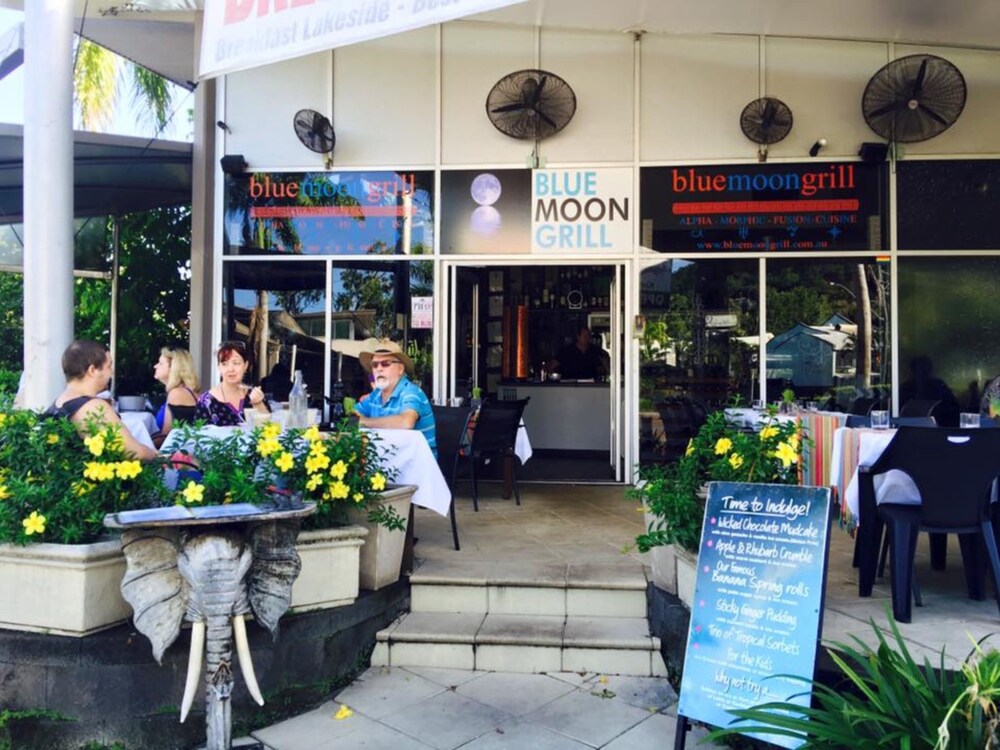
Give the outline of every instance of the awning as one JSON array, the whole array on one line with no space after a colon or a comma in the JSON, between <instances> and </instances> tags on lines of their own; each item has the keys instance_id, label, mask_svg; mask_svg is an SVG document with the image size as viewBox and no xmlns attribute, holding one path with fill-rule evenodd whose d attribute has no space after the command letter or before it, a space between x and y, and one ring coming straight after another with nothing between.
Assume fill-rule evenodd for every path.
<instances>
[{"instance_id":1,"label":"awning","mask_svg":"<svg viewBox=\"0 0 1000 750\"><path fill-rule=\"evenodd\" d=\"M191 203L192 164L192 145L188 143L161 141L125 136L74 132L74 215L78 217L125 214L159 207ZM23 128L19 125L0 124L0 224L20 223L23 216Z\"/></svg>"}]
</instances>

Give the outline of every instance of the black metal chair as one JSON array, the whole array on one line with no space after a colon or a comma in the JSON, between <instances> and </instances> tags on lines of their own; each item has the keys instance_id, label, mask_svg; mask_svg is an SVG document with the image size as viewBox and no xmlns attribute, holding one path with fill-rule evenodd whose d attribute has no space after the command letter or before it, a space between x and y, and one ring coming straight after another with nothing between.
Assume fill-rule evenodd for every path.
<instances>
[{"instance_id":1,"label":"black metal chair","mask_svg":"<svg viewBox=\"0 0 1000 750\"><path fill-rule=\"evenodd\" d=\"M521 505L517 474L517 467L520 462L515 453L516 434L529 398L519 400L488 400L483 403L475 417L470 444L462 449L460 455L468 459L471 474L474 510L478 513L478 478L476 468L478 462L487 459L510 460L513 488L517 505Z\"/></svg>"},{"instance_id":2,"label":"black metal chair","mask_svg":"<svg viewBox=\"0 0 1000 750\"><path fill-rule=\"evenodd\" d=\"M913 569L918 532L958 533L969 596L976 599L984 598L982 548L987 551L1000 610L1000 564L990 511L990 489L993 481L1000 473L1000 432L989 430L928 429L901 426L883 454L870 466L859 467L859 596L870 596L876 572L879 540L885 525L889 534L892 559L891 582L894 618L900 622L911 622L914 579ZM903 470L912 478L920 493L921 504L876 504L874 476L893 469Z\"/></svg>"},{"instance_id":3,"label":"black metal chair","mask_svg":"<svg viewBox=\"0 0 1000 750\"><path fill-rule=\"evenodd\" d=\"M466 436L470 417L472 413L469 408L432 405L433 410L438 454L437 461L452 494L452 500L449 511L453 535L454 547L456 551L460 549L455 508L455 474L462 443Z\"/></svg>"}]
</instances>

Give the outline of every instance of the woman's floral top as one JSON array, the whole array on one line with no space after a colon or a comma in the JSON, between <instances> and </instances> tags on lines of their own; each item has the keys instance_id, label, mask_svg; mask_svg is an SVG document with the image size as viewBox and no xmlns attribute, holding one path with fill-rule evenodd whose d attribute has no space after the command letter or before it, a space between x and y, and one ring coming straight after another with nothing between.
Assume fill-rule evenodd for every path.
<instances>
[{"instance_id":1,"label":"woman's floral top","mask_svg":"<svg viewBox=\"0 0 1000 750\"><path fill-rule=\"evenodd\" d=\"M206 391L198 398L195 414L195 419L204 421L209 424L220 426L236 426L244 424L243 411L249 404L247 395L240 400L238 410L227 402L223 402L214 397L210 391Z\"/></svg>"}]
</instances>

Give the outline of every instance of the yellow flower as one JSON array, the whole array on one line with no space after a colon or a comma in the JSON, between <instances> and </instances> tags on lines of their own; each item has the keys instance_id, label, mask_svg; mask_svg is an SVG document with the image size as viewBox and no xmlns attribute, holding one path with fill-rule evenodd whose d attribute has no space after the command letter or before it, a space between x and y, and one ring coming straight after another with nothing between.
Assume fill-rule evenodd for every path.
<instances>
[{"instance_id":1,"label":"yellow flower","mask_svg":"<svg viewBox=\"0 0 1000 750\"><path fill-rule=\"evenodd\" d=\"M784 468L788 468L792 463L797 461L798 455L796 450L787 442L783 442L779 444L777 449L773 455L777 458L782 461Z\"/></svg>"},{"instance_id":2,"label":"yellow flower","mask_svg":"<svg viewBox=\"0 0 1000 750\"><path fill-rule=\"evenodd\" d=\"M788 440L789 445L797 452L800 446L799 438L798 434L792 434Z\"/></svg>"},{"instance_id":3,"label":"yellow flower","mask_svg":"<svg viewBox=\"0 0 1000 750\"><path fill-rule=\"evenodd\" d=\"M49 434L46 439L47 444L52 445L59 443L59 436L55 434Z\"/></svg>"},{"instance_id":4,"label":"yellow flower","mask_svg":"<svg viewBox=\"0 0 1000 750\"><path fill-rule=\"evenodd\" d=\"M99 482L114 479L115 475L115 464L111 463L95 462L86 462L83 474L86 479Z\"/></svg>"},{"instance_id":5,"label":"yellow flower","mask_svg":"<svg viewBox=\"0 0 1000 750\"><path fill-rule=\"evenodd\" d=\"M264 427L262 430L262 436L266 439L275 439L281 434L281 427L277 423L269 422Z\"/></svg>"},{"instance_id":6,"label":"yellow flower","mask_svg":"<svg viewBox=\"0 0 1000 750\"><path fill-rule=\"evenodd\" d=\"M326 446L323 441L317 441L310 444L310 448L309 455L314 456L327 456L327 450Z\"/></svg>"},{"instance_id":7,"label":"yellow flower","mask_svg":"<svg viewBox=\"0 0 1000 750\"><path fill-rule=\"evenodd\" d=\"M386 479L380 472L373 475L370 480L372 489L376 491L381 491L385 488L386 484Z\"/></svg>"},{"instance_id":8,"label":"yellow flower","mask_svg":"<svg viewBox=\"0 0 1000 750\"><path fill-rule=\"evenodd\" d=\"M233 501L233 497L231 493L232 492L226 492L223 499L223 504L229 504Z\"/></svg>"},{"instance_id":9,"label":"yellow flower","mask_svg":"<svg viewBox=\"0 0 1000 750\"><path fill-rule=\"evenodd\" d=\"M290 470L294 467L294 456L289 452L285 451L275 462L275 466L282 472L284 473Z\"/></svg>"},{"instance_id":10,"label":"yellow flower","mask_svg":"<svg viewBox=\"0 0 1000 750\"><path fill-rule=\"evenodd\" d=\"M6 499L10 497L10 493L8 489L5 484L0 484L0 500Z\"/></svg>"},{"instance_id":11,"label":"yellow flower","mask_svg":"<svg viewBox=\"0 0 1000 750\"><path fill-rule=\"evenodd\" d=\"M345 705L341 705L334 717L335 720L343 720L348 718L353 715L353 711Z\"/></svg>"},{"instance_id":12,"label":"yellow flower","mask_svg":"<svg viewBox=\"0 0 1000 750\"><path fill-rule=\"evenodd\" d=\"M318 471L321 471L330 465L330 457L322 455L316 456L310 454L306 459L306 474L314 474Z\"/></svg>"},{"instance_id":13,"label":"yellow flower","mask_svg":"<svg viewBox=\"0 0 1000 750\"><path fill-rule=\"evenodd\" d=\"M729 458L729 463L733 469L737 469L745 462L742 456L736 453L732 453Z\"/></svg>"},{"instance_id":14,"label":"yellow flower","mask_svg":"<svg viewBox=\"0 0 1000 750\"><path fill-rule=\"evenodd\" d=\"M690 438L685 451L685 456L690 456L694 451L694 447L693 438Z\"/></svg>"},{"instance_id":15,"label":"yellow flower","mask_svg":"<svg viewBox=\"0 0 1000 750\"><path fill-rule=\"evenodd\" d=\"M346 476L348 466L342 460L338 460L330 469L330 475L336 479L341 480Z\"/></svg>"},{"instance_id":16,"label":"yellow flower","mask_svg":"<svg viewBox=\"0 0 1000 750\"><path fill-rule=\"evenodd\" d=\"M321 474L315 474L310 476L306 483L306 489L309 491L313 491L322 485L323 479Z\"/></svg>"},{"instance_id":17,"label":"yellow flower","mask_svg":"<svg viewBox=\"0 0 1000 750\"><path fill-rule=\"evenodd\" d=\"M276 437L268 437L266 436L258 442L257 449L259 454L264 457L267 457L280 450L281 450L281 446Z\"/></svg>"},{"instance_id":18,"label":"yellow flower","mask_svg":"<svg viewBox=\"0 0 1000 750\"><path fill-rule=\"evenodd\" d=\"M127 480L137 477L142 471L141 463L137 460L123 461L114 465L118 478Z\"/></svg>"},{"instance_id":19,"label":"yellow flower","mask_svg":"<svg viewBox=\"0 0 1000 750\"><path fill-rule=\"evenodd\" d=\"M203 502L205 488L204 486L190 479L182 494L186 502L191 503Z\"/></svg>"},{"instance_id":20,"label":"yellow flower","mask_svg":"<svg viewBox=\"0 0 1000 750\"><path fill-rule=\"evenodd\" d=\"M353 499L356 504L360 503L364 500L364 496L363 493L357 492L353 497Z\"/></svg>"},{"instance_id":21,"label":"yellow flower","mask_svg":"<svg viewBox=\"0 0 1000 750\"><path fill-rule=\"evenodd\" d=\"M7 418L7 415L3 413L0 413L0 426L2 426L5 422Z\"/></svg>"},{"instance_id":22,"label":"yellow flower","mask_svg":"<svg viewBox=\"0 0 1000 750\"><path fill-rule=\"evenodd\" d=\"M312 443L323 440L317 425L313 425L307 428L303 434L303 438Z\"/></svg>"},{"instance_id":23,"label":"yellow flower","mask_svg":"<svg viewBox=\"0 0 1000 750\"><path fill-rule=\"evenodd\" d=\"M346 499L350 492L350 487L341 481L339 481L330 486L330 495L332 499Z\"/></svg>"},{"instance_id":24,"label":"yellow flower","mask_svg":"<svg viewBox=\"0 0 1000 750\"><path fill-rule=\"evenodd\" d=\"M100 457L106 447L104 438L100 435L93 436L89 436L84 439L84 442L90 453L96 457Z\"/></svg>"},{"instance_id":25,"label":"yellow flower","mask_svg":"<svg viewBox=\"0 0 1000 750\"><path fill-rule=\"evenodd\" d=\"M760 440L764 441L778 434L779 430L773 426L767 426L760 431L759 436Z\"/></svg>"},{"instance_id":26,"label":"yellow flower","mask_svg":"<svg viewBox=\"0 0 1000 750\"><path fill-rule=\"evenodd\" d=\"M722 437L717 440L714 449L715 454L720 455L724 455L729 452L732 446L732 441L726 437Z\"/></svg>"},{"instance_id":27,"label":"yellow flower","mask_svg":"<svg viewBox=\"0 0 1000 750\"><path fill-rule=\"evenodd\" d=\"M27 518L23 519L22 523L26 535L40 534L44 533L45 529L46 520L45 516L40 514L37 511L33 511Z\"/></svg>"}]
</instances>

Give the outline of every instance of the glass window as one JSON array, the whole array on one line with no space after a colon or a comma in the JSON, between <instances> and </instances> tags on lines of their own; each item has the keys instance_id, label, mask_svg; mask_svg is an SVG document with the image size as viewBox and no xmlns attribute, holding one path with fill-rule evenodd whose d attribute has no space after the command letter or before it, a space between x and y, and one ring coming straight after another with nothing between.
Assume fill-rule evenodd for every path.
<instances>
[{"instance_id":1,"label":"glass window","mask_svg":"<svg viewBox=\"0 0 1000 750\"><path fill-rule=\"evenodd\" d=\"M756 391L758 320L758 263L754 260L708 260L695 262L675 259L647 268L641 273L640 308L644 321L640 343L640 459L644 461L678 457L709 411L722 407L737 393L748 401Z\"/></svg>"},{"instance_id":2,"label":"glass window","mask_svg":"<svg viewBox=\"0 0 1000 750\"><path fill-rule=\"evenodd\" d=\"M901 257L898 262L899 305L900 403L901 410L908 400L941 400L944 404L937 409L956 425L958 411L978 411L984 387L1000 373L1000 350L996 344L1000 335L1000 309L997 305L996 294L1000 284L1000 258L959 256L944 258Z\"/></svg>"},{"instance_id":3,"label":"glass window","mask_svg":"<svg viewBox=\"0 0 1000 750\"><path fill-rule=\"evenodd\" d=\"M432 172L376 172L258 173L227 178L225 183L224 250L225 254L375 255L432 253L434 244L433 199L434 181Z\"/></svg>"},{"instance_id":4,"label":"glass window","mask_svg":"<svg viewBox=\"0 0 1000 750\"><path fill-rule=\"evenodd\" d=\"M868 260L768 260L766 266L767 320L766 367L766 401L780 400L784 389L792 389L797 399L819 401L823 407L849 411L857 398L876 399L888 404L890 389L890 361L891 341L889 331L889 265Z\"/></svg>"}]
</instances>

